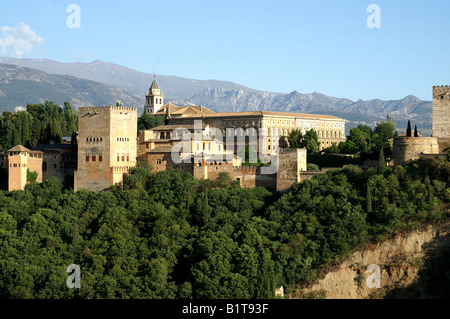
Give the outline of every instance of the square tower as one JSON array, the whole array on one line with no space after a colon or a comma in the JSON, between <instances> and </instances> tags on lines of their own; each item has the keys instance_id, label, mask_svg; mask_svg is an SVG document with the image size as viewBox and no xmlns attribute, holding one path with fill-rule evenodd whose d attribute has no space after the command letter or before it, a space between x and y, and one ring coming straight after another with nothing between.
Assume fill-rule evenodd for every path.
<instances>
[{"instance_id":1,"label":"square tower","mask_svg":"<svg viewBox=\"0 0 450 319\"><path fill-rule=\"evenodd\" d=\"M18 145L8 151L9 154L8 159L9 168L8 166L8 191L19 190L23 190L27 182L27 169L28 155L30 150L26 148L21 145Z\"/></svg>"},{"instance_id":2,"label":"square tower","mask_svg":"<svg viewBox=\"0 0 450 319\"><path fill-rule=\"evenodd\" d=\"M74 177L74 190L87 189L94 191L100 191L108 189L109 187L122 181L124 174L127 174L131 168L135 167L136 163L137 137L137 108L118 106L105 106L103 107L83 107L79 108L78 137L78 168Z\"/></svg>"},{"instance_id":3,"label":"square tower","mask_svg":"<svg viewBox=\"0 0 450 319\"><path fill-rule=\"evenodd\" d=\"M164 96L155 77L154 78L150 87L149 90L148 94L146 94L146 101L144 106L144 110L145 114L154 114L160 110L164 103Z\"/></svg>"},{"instance_id":4,"label":"square tower","mask_svg":"<svg viewBox=\"0 0 450 319\"><path fill-rule=\"evenodd\" d=\"M450 87L446 86L433 86L433 101L432 132L432 136L438 139L439 147L441 152L446 146L450 145Z\"/></svg>"}]
</instances>

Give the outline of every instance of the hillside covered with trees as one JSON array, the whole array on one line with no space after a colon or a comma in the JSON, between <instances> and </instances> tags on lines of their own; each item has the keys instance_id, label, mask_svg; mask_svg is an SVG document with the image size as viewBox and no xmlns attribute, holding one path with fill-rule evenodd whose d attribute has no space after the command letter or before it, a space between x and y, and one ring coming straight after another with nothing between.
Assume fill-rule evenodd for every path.
<instances>
[{"instance_id":1,"label":"hillside covered with trees","mask_svg":"<svg viewBox=\"0 0 450 319\"><path fill-rule=\"evenodd\" d=\"M57 143L61 143L64 136L73 137L77 131L78 113L74 111L69 103L65 102L63 108L56 104L47 101L43 104L28 104L26 110L15 112L4 112L0 117L0 150L6 151L17 145L22 145L26 147L34 147L40 144L48 144L51 140Z\"/></svg>"},{"instance_id":2,"label":"hillside covered with trees","mask_svg":"<svg viewBox=\"0 0 450 319\"><path fill-rule=\"evenodd\" d=\"M143 164L136 168L121 187L113 187L108 191L98 193L85 190L74 192L70 189L64 189L58 179L50 178L41 184L31 183L22 191L0 191L0 298L273 298L275 288L283 285L288 293L294 286L314 280L323 268L359 245L382 237L397 230L411 229L423 223L435 222L448 217L442 206L450 204L450 162L442 158L417 160L406 166L364 171L355 166L316 175L313 179L294 185L288 193L281 194L262 188L242 188L223 173L217 181L196 180L190 175L174 169L156 173ZM75 263L81 267L81 289L68 289L66 267Z\"/></svg>"}]
</instances>

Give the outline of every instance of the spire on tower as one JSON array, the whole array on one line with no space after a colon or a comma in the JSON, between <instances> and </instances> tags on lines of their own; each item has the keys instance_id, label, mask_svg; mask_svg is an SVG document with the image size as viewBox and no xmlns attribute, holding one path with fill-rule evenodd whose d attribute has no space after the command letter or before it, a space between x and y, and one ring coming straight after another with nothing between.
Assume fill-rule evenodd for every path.
<instances>
[{"instance_id":1,"label":"spire on tower","mask_svg":"<svg viewBox=\"0 0 450 319\"><path fill-rule=\"evenodd\" d=\"M150 92L154 89L160 90L160 88L157 82L156 78L155 76L150 87Z\"/></svg>"}]
</instances>

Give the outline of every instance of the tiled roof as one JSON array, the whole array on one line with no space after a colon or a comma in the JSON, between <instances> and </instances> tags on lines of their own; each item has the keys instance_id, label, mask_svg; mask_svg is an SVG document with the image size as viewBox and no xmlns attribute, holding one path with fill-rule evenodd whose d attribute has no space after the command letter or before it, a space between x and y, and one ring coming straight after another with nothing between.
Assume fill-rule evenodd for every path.
<instances>
[{"instance_id":1,"label":"tiled roof","mask_svg":"<svg viewBox=\"0 0 450 319\"><path fill-rule=\"evenodd\" d=\"M162 115L166 114L166 108L169 107L169 111L171 115L175 115L182 114L189 111L196 114L211 114L215 113L215 112L205 107L196 105L190 106L177 106L169 102L163 106L156 113L156 115Z\"/></svg>"},{"instance_id":2,"label":"tiled roof","mask_svg":"<svg viewBox=\"0 0 450 319\"><path fill-rule=\"evenodd\" d=\"M146 152L148 153L170 153L172 151L173 147L174 146L159 146L154 149L149 151Z\"/></svg>"},{"instance_id":3,"label":"tiled roof","mask_svg":"<svg viewBox=\"0 0 450 319\"><path fill-rule=\"evenodd\" d=\"M156 89L160 90L160 88L156 80L156 78L155 76L150 87L150 92L152 89Z\"/></svg>"},{"instance_id":4,"label":"tiled roof","mask_svg":"<svg viewBox=\"0 0 450 319\"><path fill-rule=\"evenodd\" d=\"M29 152L31 151L27 148L21 145L18 145L14 147L9 150L8 152Z\"/></svg>"},{"instance_id":5,"label":"tiled roof","mask_svg":"<svg viewBox=\"0 0 450 319\"><path fill-rule=\"evenodd\" d=\"M161 125L153 128L150 130L157 131L162 131L173 130L179 128L184 128L188 130L194 130L195 126L191 124L184 125L184 124L175 124L173 125ZM209 124L202 124L202 129L205 129L208 125Z\"/></svg>"},{"instance_id":6,"label":"tiled roof","mask_svg":"<svg viewBox=\"0 0 450 319\"><path fill-rule=\"evenodd\" d=\"M198 118L205 117L203 118L224 117L232 117L253 116L283 116L300 118L317 119L343 120L344 119L329 115L315 114L294 113L288 112L284 112L262 111L251 111L249 112L230 112L216 113L196 115L189 115L183 118Z\"/></svg>"}]
</instances>

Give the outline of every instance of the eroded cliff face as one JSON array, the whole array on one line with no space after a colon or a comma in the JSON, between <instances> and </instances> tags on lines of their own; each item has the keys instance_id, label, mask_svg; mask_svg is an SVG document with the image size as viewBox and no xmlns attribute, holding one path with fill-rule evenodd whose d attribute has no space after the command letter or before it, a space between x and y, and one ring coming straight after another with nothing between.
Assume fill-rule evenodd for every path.
<instances>
[{"instance_id":1,"label":"eroded cliff face","mask_svg":"<svg viewBox=\"0 0 450 319\"><path fill-rule=\"evenodd\" d=\"M437 224L428 226L405 234L400 233L387 240L374 244L369 245L353 253L340 264L336 269L332 270L309 287L296 290L291 294L291 298L357 299L370 298L442 298L450 281L450 255L450 220ZM376 269L379 265L379 288L376 287ZM373 267L372 271L368 271L369 265L378 265Z\"/></svg>"}]
</instances>

